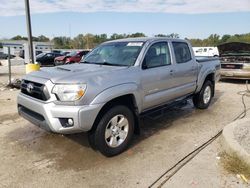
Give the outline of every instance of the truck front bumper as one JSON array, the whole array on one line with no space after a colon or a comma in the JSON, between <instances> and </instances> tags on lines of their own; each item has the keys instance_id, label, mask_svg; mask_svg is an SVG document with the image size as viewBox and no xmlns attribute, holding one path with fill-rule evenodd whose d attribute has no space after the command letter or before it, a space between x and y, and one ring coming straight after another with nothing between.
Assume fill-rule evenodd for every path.
<instances>
[{"instance_id":1,"label":"truck front bumper","mask_svg":"<svg viewBox=\"0 0 250 188\"><path fill-rule=\"evenodd\" d=\"M17 99L18 107L18 111L20 115L29 121L38 126L48 131L64 134L68 134L89 131L92 127L97 116L103 105L101 104L94 105L74 106L59 105L52 102L45 103L21 93L20 92ZM73 122L73 126L65 127L62 120L66 119L72 119L74 123Z\"/></svg>"}]
</instances>

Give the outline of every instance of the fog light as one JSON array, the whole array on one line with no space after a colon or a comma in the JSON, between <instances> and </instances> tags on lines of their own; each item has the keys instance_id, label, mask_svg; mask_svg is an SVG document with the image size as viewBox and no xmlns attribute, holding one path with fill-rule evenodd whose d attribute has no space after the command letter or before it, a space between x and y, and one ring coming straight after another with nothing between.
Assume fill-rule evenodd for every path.
<instances>
[{"instance_id":1,"label":"fog light","mask_svg":"<svg viewBox=\"0 0 250 188\"><path fill-rule=\"evenodd\" d=\"M74 122L72 118L59 118L60 124L61 122L62 127L67 128L68 127L72 127L74 124Z\"/></svg>"},{"instance_id":2,"label":"fog light","mask_svg":"<svg viewBox=\"0 0 250 188\"><path fill-rule=\"evenodd\" d=\"M68 125L73 126L74 122L73 119L68 119Z\"/></svg>"}]
</instances>

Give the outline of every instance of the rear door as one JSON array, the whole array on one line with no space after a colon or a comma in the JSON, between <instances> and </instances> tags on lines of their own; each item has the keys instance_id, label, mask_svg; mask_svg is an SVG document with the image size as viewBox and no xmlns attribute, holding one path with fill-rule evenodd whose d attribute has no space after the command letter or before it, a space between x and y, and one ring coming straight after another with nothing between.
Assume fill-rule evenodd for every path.
<instances>
[{"instance_id":1,"label":"rear door","mask_svg":"<svg viewBox=\"0 0 250 188\"><path fill-rule=\"evenodd\" d=\"M194 92L196 88L196 84L198 73L198 64L195 59L192 58L192 55L190 50L190 46L185 42L174 42L176 41L172 42L172 47L173 53L175 58L174 59L173 72L174 78L173 78L175 82L176 93L175 97L180 97Z\"/></svg>"}]
</instances>

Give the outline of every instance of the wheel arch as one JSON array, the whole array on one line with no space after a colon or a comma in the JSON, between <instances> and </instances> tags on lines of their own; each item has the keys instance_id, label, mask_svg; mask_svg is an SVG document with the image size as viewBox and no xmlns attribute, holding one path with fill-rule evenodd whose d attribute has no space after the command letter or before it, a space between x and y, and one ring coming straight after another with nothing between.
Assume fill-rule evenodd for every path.
<instances>
[{"instance_id":1,"label":"wheel arch","mask_svg":"<svg viewBox=\"0 0 250 188\"><path fill-rule=\"evenodd\" d=\"M213 86L213 94L212 94L214 97L215 82L215 73L213 72L208 72L208 73L204 75L207 75L203 77L203 79L198 82L198 87L196 91L196 93L201 92L199 91L203 88L202 87L207 80L208 82L208 80L212 82Z\"/></svg>"},{"instance_id":2,"label":"wheel arch","mask_svg":"<svg viewBox=\"0 0 250 188\"><path fill-rule=\"evenodd\" d=\"M101 118L108 110L114 106L119 105L123 105L129 108L132 112L134 116L135 124L135 126L134 133L139 134L140 130L139 125L139 113L138 106L135 95L133 93L129 93L127 94L121 95L111 99L105 103L103 107L101 109L96 117L93 125L90 131L95 131L95 130L97 127L98 123L101 119Z\"/></svg>"}]
</instances>

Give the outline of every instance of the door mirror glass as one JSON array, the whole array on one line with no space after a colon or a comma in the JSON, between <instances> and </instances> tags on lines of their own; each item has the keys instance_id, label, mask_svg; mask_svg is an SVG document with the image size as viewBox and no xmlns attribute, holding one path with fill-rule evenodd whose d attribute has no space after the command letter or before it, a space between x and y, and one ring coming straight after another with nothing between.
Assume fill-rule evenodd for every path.
<instances>
[{"instance_id":1,"label":"door mirror glass","mask_svg":"<svg viewBox=\"0 0 250 188\"><path fill-rule=\"evenodd\" d=\"M147 69L148 67L146 62L146 58L144 58L142 65L142 69Z\"/></svg>"}]
</instances>

